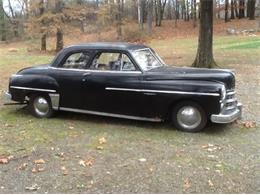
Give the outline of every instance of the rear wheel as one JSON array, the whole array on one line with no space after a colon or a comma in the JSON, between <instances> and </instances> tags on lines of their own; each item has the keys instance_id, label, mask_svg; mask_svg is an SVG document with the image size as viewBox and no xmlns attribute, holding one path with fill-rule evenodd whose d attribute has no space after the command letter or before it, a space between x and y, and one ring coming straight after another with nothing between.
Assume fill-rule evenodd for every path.
<instances>
[{"instance_id":1,"label":"rear wheel","mask_svg":"<svg viewBox=\"0 0 260 195\"><path fill-rule=\"evenodd\" d=\"M200 131L206 126L207 122L207 118L205 112L201 106L194 102L188 101L186 102L182 102L177 105L173 110L172 115L172 121L177 129L180 130L188 132L196 132Z\"/></svg>"},{"instance_id":2,"label":"rear wheel","mask_svg":"<svg viewBox=\"0 0 260 195\"><path fill-rule=\"evenodd\" d=\"M29 104L29 109L30 111L35 117L40 118L49 118L53 115L54 111L53 111L50 99L48 95L44 95L40 94L38 95L33 95L30 97Z\"/></svg>"}]
</instances>

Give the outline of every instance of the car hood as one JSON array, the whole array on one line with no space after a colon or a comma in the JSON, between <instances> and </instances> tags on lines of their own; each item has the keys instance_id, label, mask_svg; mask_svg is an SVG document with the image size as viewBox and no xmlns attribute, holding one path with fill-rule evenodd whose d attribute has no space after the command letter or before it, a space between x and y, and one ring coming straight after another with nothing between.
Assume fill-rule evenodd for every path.
<instances>
[{"instance_id":1,"label":"car hood","mask_svg":"<svg viewBox=\"0 0 260 195\"><path fill-rule=\"evenodd\" d=\"M146 72L145 77L146 80L197 80L212 81L221 83L225 84L226 88L229 89L233 89L235 86L235 77L231 70L217 69L194 68L186 67L182 68L178 67L163 66Z\"/></svg>"}]
</instances>

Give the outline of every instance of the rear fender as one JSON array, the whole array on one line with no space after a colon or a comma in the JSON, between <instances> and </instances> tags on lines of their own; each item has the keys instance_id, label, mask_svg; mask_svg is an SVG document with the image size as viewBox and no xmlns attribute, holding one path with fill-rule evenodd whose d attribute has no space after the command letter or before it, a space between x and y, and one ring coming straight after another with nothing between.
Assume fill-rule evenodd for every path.
<instances>
[{"instance_id":1,"label":"rear fender","mask_svg":"<svg viewBox=\"0 0 260 195\"><path fill-rule=\"evenodd\" d=\"M59 99L59 86L56 80L53 78L49 76L43 75L35 75L31 74L25 75L21 75L17 74L19 75L14 75L10 78L9 87L9 91L12 97L12 100L20 102L23 102L33 94L38 93L47 94L50 96L52 103L54 109L58 109Z\"/></svg>"}]
</instances>

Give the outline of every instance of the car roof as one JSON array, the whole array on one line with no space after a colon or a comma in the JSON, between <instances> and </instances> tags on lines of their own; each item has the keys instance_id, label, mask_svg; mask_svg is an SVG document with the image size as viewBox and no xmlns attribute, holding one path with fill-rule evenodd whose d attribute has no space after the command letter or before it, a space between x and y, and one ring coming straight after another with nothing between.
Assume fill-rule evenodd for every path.
<instances>
[{"instance_id":1,"label":"car roof","mask_svg":"<svg viewBox=\"0 0 260 195\"><path fill-rule=\"evenodd\" d=\"M148 48L147 46L139 44L128 43L124 42L91 42L93 43L88 43L78 44L66 47L65 49L71 50L82 49L95 49L112 50L125 50L123 51L135 50Z\"/></svg>"}]
</instances>

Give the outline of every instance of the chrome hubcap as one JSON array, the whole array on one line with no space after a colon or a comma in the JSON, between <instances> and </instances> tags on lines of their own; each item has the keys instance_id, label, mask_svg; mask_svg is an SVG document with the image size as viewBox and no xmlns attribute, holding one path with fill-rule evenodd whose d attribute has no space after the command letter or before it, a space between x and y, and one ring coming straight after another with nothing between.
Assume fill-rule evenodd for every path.
<instances>
[{"instance_id":1,"label":"chrome hubcap","mask_svg":"<svg viewBox=\"0 0 260 195\"><path fill-rule=\"evenodd\" d=\"M49 110L49 106L48 102L45 98L41 97L37 97L36 99L35 97L34 104L34 108L36 113L40 116L46 116L44 115L48 114Z\"/></svg>"},{"instance_id":2,"label":"chrome hubcap","mask_svg":"<svg viewBox=\"0 0 260 195\"><path fill-rule=\"evenodd\" d=\"M190 106L185 106L180 109L179 110L177 114L177 120L180 126L181 126L186 129L193 129L199 126L202 120L201 115L198 109L194 107Z\"/></svg>"}]
</instances>

